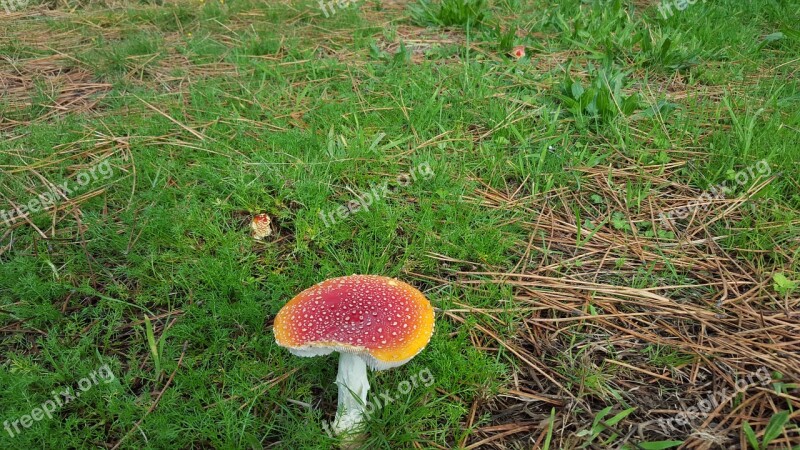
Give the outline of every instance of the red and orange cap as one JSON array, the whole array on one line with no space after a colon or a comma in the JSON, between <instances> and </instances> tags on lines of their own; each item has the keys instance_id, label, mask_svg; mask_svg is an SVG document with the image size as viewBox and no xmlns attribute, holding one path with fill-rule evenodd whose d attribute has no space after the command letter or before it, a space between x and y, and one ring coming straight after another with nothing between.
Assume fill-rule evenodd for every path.
<instances>
[{"instance_id":1,"label":"red and orange cap","mask_svg":"<svg viewBox=\"0 0 800 450\"><path fill-rule=\"evenodd\" d=\"M328 354L335 351L359 354L373 370L382 370L402 365L414 357L428 344L434 329L434 312L430 303L420 291L405 283L392 278L369 275L354 275L326 280L302 292L287 303L279 312L274 321L274 331L277 343L299 356L315 356Z\"/></svg>"}]
</instances>

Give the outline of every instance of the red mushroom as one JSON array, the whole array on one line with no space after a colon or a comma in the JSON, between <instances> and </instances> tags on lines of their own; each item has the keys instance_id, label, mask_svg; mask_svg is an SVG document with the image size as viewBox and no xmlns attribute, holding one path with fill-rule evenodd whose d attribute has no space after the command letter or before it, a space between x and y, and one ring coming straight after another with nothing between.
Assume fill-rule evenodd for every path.
<instances>
[{"instance_id":1,"label":"red mushroom","mask_svg":"<svg viewBox=\"0 0 800 450\"><path fill-rule=\"evenodd\" d=\"M270 235L272 231L271 228L271 221L270 217L266 214L262 213L254 216L251 223L251 229L253 233L253 238L257 240L261 240Z\"/></svg>"},{"instance_id":2,"label":"red mushroom","mask_svg":"<svg viewBox=\"0 0 800 450\"><path fill-rule=\"evenodd\" d=\"M274 321L275 341L295 355L307 357L325 355L336 351L340 353L337 381L338 389L338 407L333 429L337 434L352 433L362 424L369 385L367 374L367 365L373 370L384 370L403 365L415 356L428 344L434 329L434 312L430 303L419 290L394 278L368 275L353 275L324 281L302 292L287 303L279 312Z\"/></svg>"}]
</instances>

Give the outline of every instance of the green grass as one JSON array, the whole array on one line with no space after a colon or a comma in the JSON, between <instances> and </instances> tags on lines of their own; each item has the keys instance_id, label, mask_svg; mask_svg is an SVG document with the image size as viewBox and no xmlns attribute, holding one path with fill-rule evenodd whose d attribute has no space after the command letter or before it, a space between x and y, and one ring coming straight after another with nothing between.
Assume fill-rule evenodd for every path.
<instances>
[{"instance_id":1,"label":"green grass","mask_svg":"<svg viewBox=\"0 0 800 450\"><path fill-rule=\"evenodd\" d=\"M1 429L0 448L89 448L114 444L130 431L121 448L331 448L321 422L331 418L336 405L335 358L295 358L276 345L269 326L274 315L294 294L326 278L361 272L399 277L423 289L437 308L508 308L492 326L505 339L517 334L512 288L490 284L470 289L434 281L471 265L432 259L431 254L511 271L530 236L522 223L536 220L529 211L513 207L485 208L470 199L484 186L503 191L518 189L534 198L561 190L580 190L588 175L573 168L613 165L636 168L691 160L674 182L705 189L764 159L778 177L745 206L740 220L711 224L722 246L767 273L776 270L798 280L797 236L800 205L800 83L796 76L800 45L796 33L764 38L797 25L800 15L792 1L744 2L729 0L699 3L667 20L625 1L459 2L416 2L413 10L383 10L381 2L363 1L325 19L314 2L220 2L85 4L60 16L0 20L11 37L0 40L2 74L41 56L61 55L62 68L85 71L110 87L92 111L65 112L43 121L55 101L46 75L27 71L35 82L22 107L14 98L0 99L0 209L27 201L46 188L43 178L58 185L100 161L109 160L114 175L83 190L95 195L53 212L39 212L11 230L0 220L0 283L2 420L18 418L107 362L116 375L12 439ZM487 399L509 385L521 363L505 350L485 351L473 347L472 327L439 314L432 344L407 366L370 376L375 392L390 389L427 367L436 379L432 387L418 388L372 417L367 448L457 447L474 399ZM615 405L614 366L587 366L582 349L572 348L551 361L581 396L595 396ZM393 188L386 198L328 228L318 216L387 181ZM248 236L249 217L262 211L274 218L275 238L259 244ZM681 274L643 269L639 277L614 281L646 288L683 280ZM658 368L686 365L686 354L656 345L643 356ZM415 48L414 37L376 25L375 14L396 26L430 25L413 33L444 37L441 42ZM634 209L658 195L656 187L644 182L617 186ZM558 205L588 218L618 206L588 199L584 204ZM434 176L398 186L397 176L428 163ZM529 57L519 63L504 56L510 43L527 46ZM33 30L53 39L42 46L24 39ZM407 53L395 58L392 43L403 44ZM153 412L145 413L174 374ZM152 321L153 352L145 319Z\"/></svg>"}]
</instances>

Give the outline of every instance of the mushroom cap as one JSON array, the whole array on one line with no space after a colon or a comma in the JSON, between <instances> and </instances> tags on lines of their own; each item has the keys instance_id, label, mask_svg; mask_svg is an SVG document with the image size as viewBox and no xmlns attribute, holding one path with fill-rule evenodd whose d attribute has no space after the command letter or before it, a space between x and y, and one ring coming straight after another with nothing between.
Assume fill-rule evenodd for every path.
<instances>
[{"instance_id":1,"label":"mushroom cap","mask_svg":"<svg viewBox=\"0 0 800 450\"><path fill-rule=\"evenodd\" d=\"M260 240L272 234L271 225L271 219L267 214L263 213L254 216L251 222L251 229L253 233L253 238Z\"/></svg>"},{"instance_id":2,"label":"mushroom cap","mask_svg":"<svg viewBox=\"0 0 800 450\"><path fill-rule=\"evenodd\" d=\"M428 344L434 329L434 312L430 303L419 290L401 281L388 277L368 275L353 275L326 280L303 291L287 303L279 312L274 321L274 330L276 341L279 345L287 348L295 355L308 357L328 354L335 351L354 353L362 357L373 370L383 370L404 364L413 358Z\"/></svg>"}]
</instances>

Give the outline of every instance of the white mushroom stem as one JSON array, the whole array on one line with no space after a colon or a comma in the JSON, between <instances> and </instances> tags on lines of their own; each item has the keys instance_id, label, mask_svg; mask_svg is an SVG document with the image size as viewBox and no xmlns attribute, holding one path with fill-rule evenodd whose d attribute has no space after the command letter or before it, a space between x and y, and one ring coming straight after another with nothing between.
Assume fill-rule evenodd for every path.
<instances>
[{"instance_id":1,"label":"white mushroom stem","mask_svg":"<svg viewBox=\"0 0 800 450\"><path fill-rule=\"evenodd\" d=\"M360 356L346 352L340 352L338 372L336 380L338 387L338 406L335 420L333 424L333 429L336 434L348 434L358 429L364 419L364 407L367 402L367 395L369 388L366 363Z\"/></svg>"}]
</instances>

